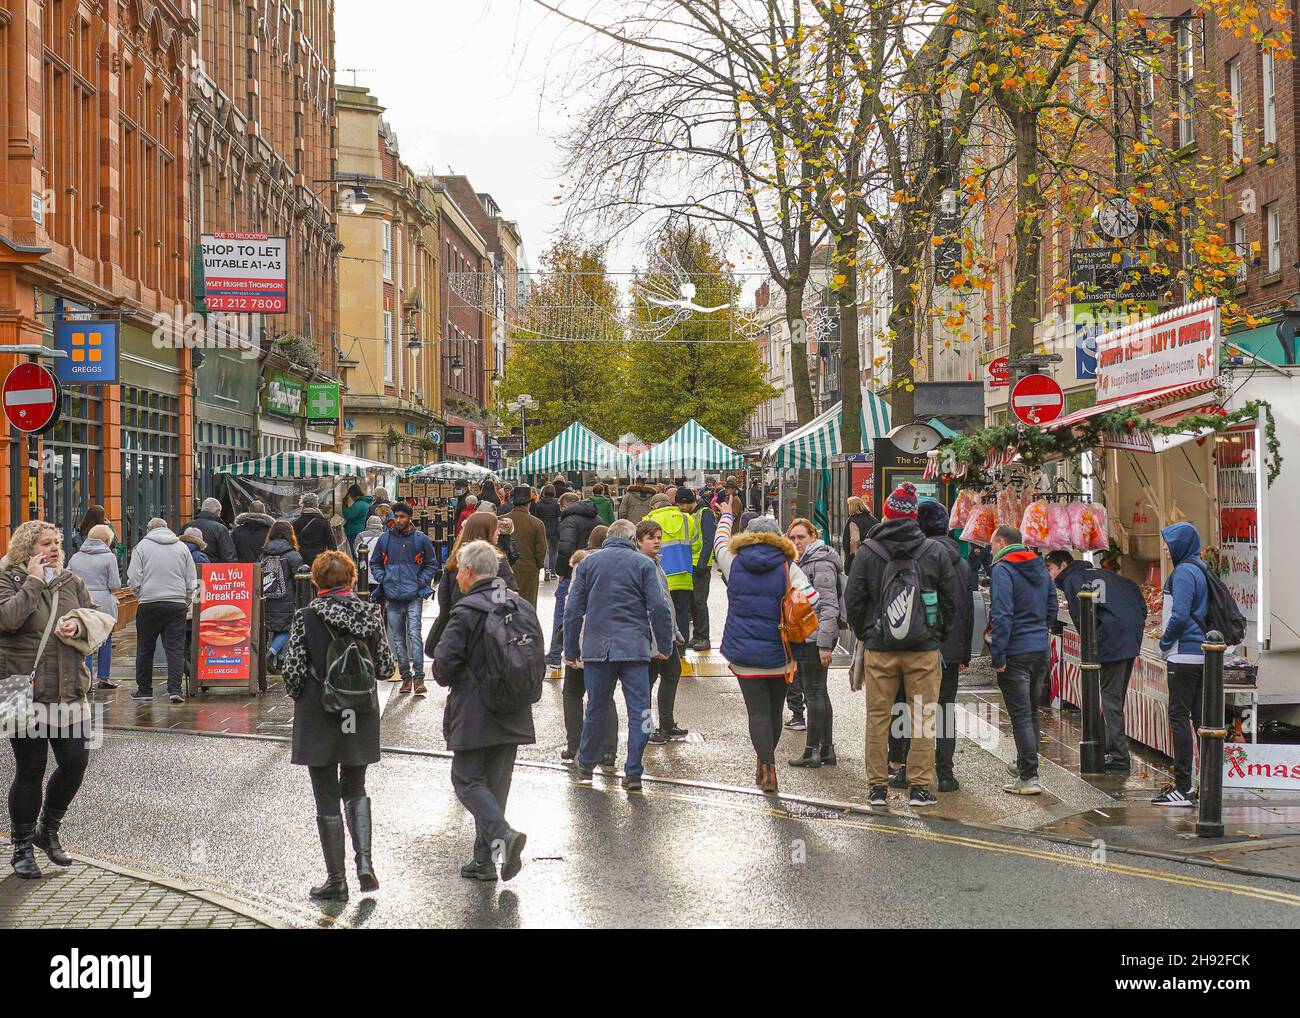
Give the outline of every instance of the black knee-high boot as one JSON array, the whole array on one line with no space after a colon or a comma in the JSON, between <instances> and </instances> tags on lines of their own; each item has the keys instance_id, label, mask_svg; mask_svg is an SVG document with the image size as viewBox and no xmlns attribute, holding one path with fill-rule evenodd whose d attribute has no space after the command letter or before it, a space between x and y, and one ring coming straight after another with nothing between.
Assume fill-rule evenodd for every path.
<instances>
[{"instance_id":1,"label":"black knee-high boot","mask_svg":"<svg viewBox=\"0 0 1300 1018\"><path fill-rule=\"evenodd\" d=\"M343 819L341 815L317 816L318 833L327 871L327 878L325 882L310 889L310 896L314 898L333 899L348 899L348 890L345 873L345 835Z\"/></svg>"},{"instance_id":2,"label":"black knee-high boot","mask_svg":"<svg viewBox=\"0 0 1300 1018\"><path fill-rule=\"evenodd\" d=\"M378 890L379 882L373 868L371 853L372 828L371 819L371 801L368 796L343 800L343 804L354 851L355 863L360 888L364 893Z\"/></svg>"}]
</instances>

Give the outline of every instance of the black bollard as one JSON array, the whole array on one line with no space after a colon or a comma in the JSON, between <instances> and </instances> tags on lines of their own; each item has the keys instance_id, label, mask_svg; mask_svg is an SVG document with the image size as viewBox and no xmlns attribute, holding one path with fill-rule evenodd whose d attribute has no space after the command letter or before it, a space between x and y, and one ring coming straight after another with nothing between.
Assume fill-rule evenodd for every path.
<instances>
[{"instance_id":1,"label":"black bollard","mask_svg":"<svg viewBox=\"0 0 1300 1018\"><path fill-rule=\"evenodd\" d=\"M1082 730L1079 752L1081 773L1099 773L1104 771L1104 726L1100 690L1100 664L1098 660L1096 621L1096 590L1085 588L1078 592L1080 615Z\"/></svg>"},{"instance_id":2,"label":"black bollard","mask_svg":"<svg viewBox=\"0 0 1300 1018\"><path fill-rule=\"evenodd\" d=\"M1200 756L1200 793L1196 831L1197 837L1222 837L1224 833L1222 814L1222 772L1223 746L1227 734L1225 720L1225 702L1223 684L1223 659L1227 648L1220 633L1215 629L1206 634L1206 641L1201 645L1204 655L1202 705L1202 725L1198 728Z\"/></svg>"},{"instance_id":3,"label":"black bollard","mask_svg":"<svg viewBox=\"0 0 1300 1018\"><path fill-rule=\"evenodd\" d=\"M303 572L294 575L294 599L295 609L306 608L311 602L313 593L310 573Z\"/></svg>"}]
</instances>

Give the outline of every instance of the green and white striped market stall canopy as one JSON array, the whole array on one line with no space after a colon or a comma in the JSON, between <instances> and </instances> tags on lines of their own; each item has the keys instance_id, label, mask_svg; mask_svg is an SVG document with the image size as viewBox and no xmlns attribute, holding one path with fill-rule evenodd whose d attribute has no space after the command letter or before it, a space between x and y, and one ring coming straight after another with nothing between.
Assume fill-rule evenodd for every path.
<instances>
[{"instance_id":1,"label":"green and white striped market stall canopy","mask_svg":"<svg viewBox=\"0 0 1300 1018\"><path fill-rule=\"evenodd\" d=\"M580 422L575 421L557 436L504 471L506 475L518 477L567 471L589 471L627 477L633 460L625 453L587 428Z\"/></svg>"},{"instance_id":2,"label":"green and white striped market stall canopy","mask_svg":"<svg viewBox=\"0 0 1300 1018\"><path fill-rule=\"evenodd\" d=\"M408 479L418 481L436 481L453 482L458 481L481 482L496 475L486 467L477 464L455 461L442 461L433 463L413 465L403 470L403 476Z\"/></svg>"},{"instance_id":3,"label":"green and white striped market stall canopy","mask_svg":"<svg viewBox=\"0 0 1300 1018\"><path fill-rule=\"evenodd\" d=\"M724 444L694 419L690 419L673 435L639 455L635 462L636 473L653 477L684 471L709 471L740 470L744 468L744 459L742 454Z\"/></svg>"},{"instance_id":4,"label":"green and white striped market stall canopy","mask_svg":"<svg viewBox=\"0 0 1300 1018\"><path fill-rule=\"evenodd\" d=\"M363 476L372 472L394 474L395 468L389 464L337 453L320 451L299 451L274 454L258 459L230 465L215 472L239 476L280 479L291 478L318 478L342 476Z\"/></svg>"},{"instance_id":5,"label":"green and white striped market stall canopy","mask_svg":"<svg viewBox=\"0 0 1300 1018\"><path fill-rule=\"evenodd\" d=\"M767 446L763 455L765 465L778 468L819 469L830 466L833 458L841 452L842 403L837 403L802 427ZM874 393L864 389L862 393L861 434L864 448L871 448L868 444L873 438L885 437L891 429L889 406Z\"/></svg>"}]
</instances>

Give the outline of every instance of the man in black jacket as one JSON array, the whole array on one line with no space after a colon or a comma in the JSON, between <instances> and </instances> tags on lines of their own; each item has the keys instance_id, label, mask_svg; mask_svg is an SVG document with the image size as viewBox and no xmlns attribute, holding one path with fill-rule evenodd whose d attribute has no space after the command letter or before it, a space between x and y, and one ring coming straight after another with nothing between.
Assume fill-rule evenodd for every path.
<instances>
[{"instance_id":1,"label":"man in black jacket","mask_svg":"<svg viewBox=\"0 0 1300 1018\"><path fill-rule=\"evenodd\" d=\"M536 742L531 704L506 713L490 712L477 688L482 678L484 628L487 615L494 611L499 559L496 548L485 541L473 541L458 550L457 584L464 595L454 608L435 650L435 680L450 690L444 707L444 738L453 754L451 778L456 795L475 819L476 833L472 859L461 868L461 877L486 881L497 880L496 863L501 865L500 879L508 881L519 872L526 835L509 827L504 816L518 746ZM522 598L517 603L518 610L531 610Z\"/></svg>"},{"instance_id":2,"label":"man in black jacket","mask_svg":"<svg viewBox=\"0 0 1300 1018\"><path fill-rule=\"evenodd\" d=\"M221 519L222 506L218 499L210 497L204 500L200 512L186 527L199 529L207 546L206 551L212 563L231 563L239 561L230 531Z\"/></svg>"},{"instance_id":3,"label":"man in black jacket","mask_svg":"<svg viewBox=\"0 0 1300 1018\"><path fill-rule=\"evenodd\" d=\"M538 500L532 503L529 512L544 524L547 543L547 580L554 579L556 571L556 561L558 550L558 535L560 507L556 497L554 487L548 483L541 490Z\"/></svg>"},{"instance_id":4,"label":"man in black jacket","mask_svg":"<svg viewBox=\"0 0 1300 1018\"><path fill-rule=\"evenodd\" d=\"M1098 656L1101 665L1100 682L1105 732L1105 770L1127 771L1131 768L1124 718L1124 704L1135 660L1140 653L1147 612L1146 602L1138 585L1117 573L1092 567L1085 561L1077 560L1067 551L1053 551L1046 558L1047 569L1057 587L1066 595L1071 619L1077 630L1079 626L1079 591L1086 588L1096 591L1096 613Z\"/></svg>"},{"instance_id":5,"label":"man in black jacket","mask_svg":"<svg viewBox=\"0 0 1300 1018\"><path fill-rule=\"evenodd\" d=\"M904 483L886 499L882 521L854 560L846 587L846 617L864 646L867 711L867 762L870 806L887 805L888 735L896 695L901 683L910 709L912 739L907 761L910 806L929 806L938 802L929 790L935 768L935 713L941 679L940 650L957 618L957 577L946 549L924 536L917 523L918 502L914 485ZM899 589L902 577L914 570L919 587L907 586L887 604L881 601L887 587Z\"/></svg>"},{"instance_id":6,"label":"man in black jacket","mask_svg":"<svg viewBox=\"0 0 1300 1018\"><path fill-rule=\"evenodd\" d=\"M974 621L973 601L969 587L970 571L957 544L948 531L949 511L935 499L921 499L918 508L918 524L923 534L945 550L956 574L957 581L955 617L947 635L940 647L942 666L938 700L939 710L936 720L936 773L939 792L957 791L960 787L953 770L956 740L956 700L960 671L970 663ZM889 760L901 763L907 759L910 739L896 737L891 730ZM903 764L898 784L906 788L906 768Z\"/></svg>"},{"instance_id":7,"label":"man in black jacket","mask_svg":"<svg viewBox=\"0 0 1300 1018\"><path fill-rule=\"evenodd\" d=\"M560 581L557 586L552 642L547 657L548 666L557 667L561 666L562 644L562 624L571 571L569 559L575 550L587 547L591 532L600 522L595 503L589 500L581 500L577 492L564 492L560 499L556 568Z\"/></svg>"},{"instance_id":8,"label":"man in black jacket","mask_svg":"<svg viewBox=\"0 0 1300 1018\"><path fill-rule=\"evenodd\" d=\"M237 516L231 532L231 537L235 551L235 561L243 563L254 563L260 560L268 532L276 520L266 512L265 504L260 501L254 501L249 504L248 511Z\"/></svg>"},{"instance_id":9,"label":"man in black jacket","mask_svg":"<svg viewBox=\"0 0 1300 1018\"><path fill-rule=\"evenodd\" d=\"M317 555L326 550L335 550L335 544L332 528L319 509L319 495L309 492L300 496L300 515L292 524L298 543L298 549L306 566L310 568Z\"/></svg>"}]
</instances>

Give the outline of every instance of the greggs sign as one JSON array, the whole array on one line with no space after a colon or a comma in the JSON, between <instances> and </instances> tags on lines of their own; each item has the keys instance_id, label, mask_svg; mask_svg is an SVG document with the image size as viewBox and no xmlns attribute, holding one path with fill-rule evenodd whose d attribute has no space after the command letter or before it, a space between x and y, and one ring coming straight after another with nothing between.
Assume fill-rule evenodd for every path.
<instances>
[{"instance_id":1,"label":"greggs sign","mask_svg":"<svg viewBox=\"0 0 1300 1018\"><path fill-rule=\"evenodd\" d=\"M1183 306L1103 334L1097 339L1097 403L1102 404L1176 386L1216 380L1219 368L1219 310L1216 300L1206 300Z\"/></svg>"}]
</instances>

